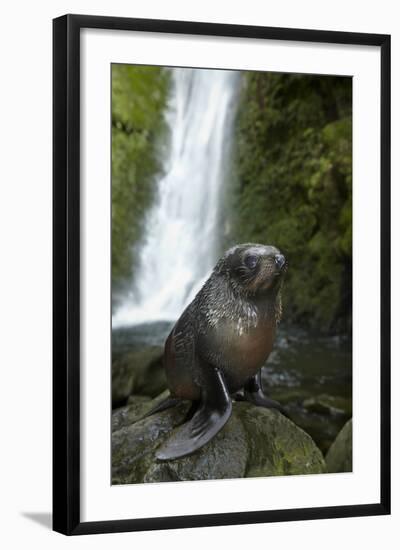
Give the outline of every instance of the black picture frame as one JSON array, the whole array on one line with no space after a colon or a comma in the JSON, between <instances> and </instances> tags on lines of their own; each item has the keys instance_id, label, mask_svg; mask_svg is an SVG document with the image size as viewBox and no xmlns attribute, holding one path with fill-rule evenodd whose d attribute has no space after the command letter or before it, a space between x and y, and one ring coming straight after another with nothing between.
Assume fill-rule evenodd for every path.
<instances>
[{"instance_id":1,"label":"black picture frame","mask_svg":"<svg viewBox=\"0 0 400 550\"><path fill-rule=\"evenodd\" d=\"M78 15L66 15L53 20L53 277L53 530L67 535L71 535L256 523L390 514L390 36L386 35L207 23ZM379 502L359 505L244 512L91 522L81 522L80 517L80 31L85 28L217 36L222 37L250 38L370 46L379 46L381 53L381 163L380 182L381 204L381 389L381 440L380 445L381 493Z\"/></svg>"}]
</instances>

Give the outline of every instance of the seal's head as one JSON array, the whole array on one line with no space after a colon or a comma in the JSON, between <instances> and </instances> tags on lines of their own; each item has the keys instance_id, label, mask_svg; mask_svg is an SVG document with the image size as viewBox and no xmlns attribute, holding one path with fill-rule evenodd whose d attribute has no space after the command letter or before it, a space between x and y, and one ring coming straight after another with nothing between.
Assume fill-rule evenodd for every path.
<instances>
[{"instance_id":1,"label":"seal's head","mask_svg":"<svg viewBox=\"0 0 400 550\"><path fill-rule=\"evenodd\" d=\"M276 247L262 244L247 243L235 246L228 250L217 264L216 269L217 273L228 275L232 285L238 290L250 295L262 294L274 290L279 290L283 276L287 268L287 263L285 257Z\"/></svg>"}]
</instances>

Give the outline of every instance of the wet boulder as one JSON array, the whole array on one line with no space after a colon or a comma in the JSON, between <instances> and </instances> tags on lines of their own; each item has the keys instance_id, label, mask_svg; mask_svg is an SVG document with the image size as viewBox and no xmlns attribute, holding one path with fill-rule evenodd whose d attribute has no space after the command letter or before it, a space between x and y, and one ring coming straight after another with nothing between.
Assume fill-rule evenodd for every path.
<instances>
[{"instance_id":1,"label":"wet boulder","mask_svg":"<svg viewBox=\"0 0 400 550\"><path fill-rule=\"evenodd\" d=\"M331 446L326 456L327 471L331 473L346 472L352 472L352 419L350 419L344 426Z\"/></svg>"},{"instance_id":2,"label":"wet boulder","mask_svg":"<svg viewBox=\"0 0 400 550\"><path fill-rule=\"evenodd\" d=\"M170 323L153 323L151 324L123 327L112 330L112 399L114 408L125 403L131 394L147 396L153 398L165 390L167 385L163 363L164 341L170 329Z\"/></svg>"},{"instance_id":3,"label":"wet boulder","mask_svg":"<svg viewBox=\"0 0 400 550\"><path fill-rule=\"evenodd\" d=\"M170 391L166 390L155 399L151 399L149 396L133 395L129 397L126 405L115 410L112 415L112 432L119 430L123 427L131 425L141 419L148 412L168 395Z\"/></svg>"},{"instance_id":4,"label":"wet boulder","mask_svg":"<svg viewBox=\"0 0 400 550\"><path fill-rule=\"evenodd\" d=\"M137 394L146 395L152 397L156 396L165 389L167 385L165 374L162 362L163 352L163 348L159 346L148 346L141 348L137 348L125 353L118 355L113 359L112 366L112 395L113 407L127 399L132 394Z\"/></svg>"},{"instance_id":5,"label":"wet boulder","mask_svg":"<svg viewBox=\"0 0 400 550\"><path fill-rule=\"evenodd\" d=\"M303 407L307 410L314 413L337 416L336 415L351 416L351 399L347 399L342 397L323 394L321 394L314 397L309 397L303 401Z\"/></svg>"},{"instance_id":6,"label":"wet boulder","mask_svg":"<svg viewBox=\"0 0 400 550\"><path fill-rule=\"evenodd\" d=\"M126 484L151 482L234 478L323 473L326 467L322 454L309 435L277 411L260 408L243 402L234 403L232 416L222 430L206 445L191 456L165 462L158 461L155 456L155 451L168 437L174 428L184 421L190 407L190 402L183 402L173 408L149 417L142 418L157 401L138 399L131 397L129 405L113 412L112 457L112 484Z\"/></svg>"}]
</instances>

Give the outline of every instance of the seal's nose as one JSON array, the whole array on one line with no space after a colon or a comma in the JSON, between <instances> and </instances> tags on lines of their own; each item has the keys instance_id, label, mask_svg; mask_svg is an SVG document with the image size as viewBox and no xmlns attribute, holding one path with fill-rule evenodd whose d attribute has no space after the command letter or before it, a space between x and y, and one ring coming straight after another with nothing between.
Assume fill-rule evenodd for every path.
<instances>
[{"instance_id":1,"label":"seal's nose","mask_svg":"<svg viewBox=\"0 0 400 550\"><path fill-rule=\"evenodd\" d=\"M278 268L278 269L282 269L286 261L284 255L282 254L276 254L275 257L275 263Z\"/></svg>"}]
</instances>

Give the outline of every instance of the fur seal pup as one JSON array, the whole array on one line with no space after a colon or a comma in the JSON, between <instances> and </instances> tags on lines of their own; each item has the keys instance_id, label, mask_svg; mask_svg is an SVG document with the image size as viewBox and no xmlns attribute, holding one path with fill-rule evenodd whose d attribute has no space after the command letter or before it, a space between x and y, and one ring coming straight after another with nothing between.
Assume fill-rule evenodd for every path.
<instances>
[{"instance_id":1,"label":"fur seal pup","mask_svg":"<svg viewBox=\"0 0 400 550\"><path fill-rule=\"evenodd\" d=\"M231 395L241 390L239 397L260 406L282 410L280 405L266 396L262 390L260 370L272 350L277 324L281 316L281 282L287 266L285 258L276 247L250 243L235 246L227 251L218 262L209 278L190 304L186 308L170 333L165 344L164 361L170 396L146 415L150 415L173 406L181 400L191 400L198 406L192 418L176 429L166 442L161 445L155 454L159 460L170 460L192 454L212 439L228 421L232 411Z\"/></svg>"}]
</instances>

